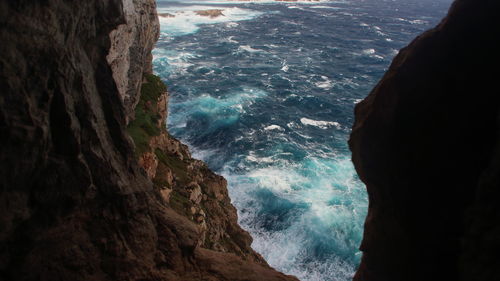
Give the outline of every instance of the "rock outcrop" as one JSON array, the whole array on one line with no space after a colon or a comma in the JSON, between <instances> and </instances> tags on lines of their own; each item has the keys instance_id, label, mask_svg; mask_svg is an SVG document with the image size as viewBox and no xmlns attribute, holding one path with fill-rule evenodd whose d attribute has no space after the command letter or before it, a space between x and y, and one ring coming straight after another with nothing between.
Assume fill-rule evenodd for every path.
<instances>
[{"instance_id":1,"label":"rock outcrop","mask_svg":"<svg viewBox=\"0 0 500 281\"><path fill-rule=\"evenodd\" d=\"M195 11L196 14L202 16L204 16L212 18L216 18L222 16L224 16L223 11L224 10L218 9L210 9L208 10L203 10Z\"/></svg>"},{"instance_id":2,"label":"rock outcrop","mask_svg":"<svg viewBox=\"0 0 500 281\"><path fill-rule=\"evenodd\" d=\"M499 1L456 0L453 4L448 15L437 27L422 34L398 54L387 72L368 97L355 108L356 119L350 141L355 167L367 188L369 196L369 208L362 245L363 258L354 280L360 281L445 280L500 280L500 259L498 255L500 248L500 114L500 96L497 89L497 68L500 61L500 54L495 40L500 37L496 16L500 8Z\"/></svg>"},{"instance_id":3,"label":"rock outcrop","mask_svg":"<svg viewBox=\"0 0 500 281\"><path fill-rule=\"evenodd\" d=\"M158 79L151 75L150 55L158 30L154 1L90 0L16 1L0 0L0 164L0 280L170 280L271 280L298 280L274 271L250 247L251 237L236 224L236 213L229 200L224 179L214 174L201 162L191 158L186 147L168 135L164 127L168 99L164 87Z\"/></svg>"},{"instance_id":4,"label":"rock outcrop","mask_svg":"<svg viewBox=\"0 0 500 281\"><path fill-rule=\"evenodd\" d=\"M252 261L261 264L266 264L262 257L253 251L250 246L252 239L249 234L241 229L237 223L236 209L231 205L227 189L227 184L224 178L213 173L204 162L192 158L187 147L169 134L166 129L166 125L168 93L162 81L154 75L146 75L147 82L143 84L141 98L136 109L136 118L128 125L128 130L136 145L136 153L141 167L145 170L148 177L153 183L155 189L159 191L166 203L180 215L197 225L199 232L197 244L204 248L226 253L234 253L248 261Z\"/></svg>"},{"instance_id":5,"label":"rock outcrop","mask_svg":"<svg viewBox=\"0 0 500 281\"><path fill-rule=\"evenodd\" d=\"M134 117L134 109L138 102L143 75L152 73L152 56L151 52L159 36L159 23L156 8L156 4L155 0L123 0L123 13L125 18L125 22L119 25L110 33L111 41L111 47L107 56L107 60L112 69L115 82L125 107L127 122Z\"/></svg>"}]
</instances>

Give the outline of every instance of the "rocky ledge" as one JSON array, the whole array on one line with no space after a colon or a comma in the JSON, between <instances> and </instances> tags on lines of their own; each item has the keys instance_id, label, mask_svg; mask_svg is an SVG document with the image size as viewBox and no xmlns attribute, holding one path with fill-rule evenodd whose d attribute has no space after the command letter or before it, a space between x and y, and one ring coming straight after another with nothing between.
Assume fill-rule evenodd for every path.
<instances>
[{"instance_id":1,"label":"rocky ledge","mask_svg":"<svg viewBox=\"0 0 500 281\"><path fill-rule=\"evenodd\" d=\"M208 10L203 10L195 11L196 14L202 16L206 16L212 18L216 18L220 16L224 16L225 15L221 12L224 10L216 9L212 9Z\"/></svg>"},{"instance_id":2,"label":"rocky ledge","mask_svg":"<svg viewBox=\"0 0 500 281\"><path fill-rule=\"evenodd\" d=\"M456 0L447 17L435 28L424 33L398 54L386 74L366 99L356 106L356 118L350 142L354 163L360 177L367 186L369 198L369 207L362 244L363 258L354 280L360 281L461 280L500 280L499 260L500 240L500 96L497 91L497 69L500 57L495 40L500 37L496 16L500 8L499 1Z\"/></svg>"},{"instance_id":3,"label":"rocky ledge","mask_svg":"<svg viewBox=\"0 0 500 281\"><path fill-rule=\"evenodd\" d=\"M144 170L165 203L179 215L184 217L192 224L196 225L197 230L196 234L197 240L196 245L204 248L226 253L233 253L249 261L267 265L263 258L252 250L250 246L252 239L249 234L241 229L237 223L237 216L235 208L231 205L227 190L227 184L224 178L213 173L204 162L192 158L187 147L169 134L166 129L168 93L162 81L156 76L149 74L145 78L146 82L143 84L141 98L136 109L135 120L129 124L128 131L132 137L136 146L135 152L139 164ZM187 232L181 236L189 236Z\"/></svg>"},{"instance_id":4,"label":"rocky ledge","mask_svg":"<svg viewBox=\"0 0 500 281\"><path fill-rule=\"evenodd\" d=\"M159 29L154 0L23 1L0 0L0 119L0 280L49 280L53 281L82 280L163 280L167 281L213 280L280 280L298 280L275 271L250 247L251 237L238 226L236 212L229 199L225 179L211 172L203 162L191 158L187 147L169 135L165 127L166 109L168 95L162 82L151 74L151 54Z\"/></svg>"}]
</instances>

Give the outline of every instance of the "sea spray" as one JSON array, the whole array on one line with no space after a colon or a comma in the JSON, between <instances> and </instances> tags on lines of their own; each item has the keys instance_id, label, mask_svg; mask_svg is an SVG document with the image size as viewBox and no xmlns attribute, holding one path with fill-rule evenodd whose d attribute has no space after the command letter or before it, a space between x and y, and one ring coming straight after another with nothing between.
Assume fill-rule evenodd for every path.
<instances>
[{"instance_id":1,"label":"sea spray","mask_svg":"<svg viewBox=\"0 0 500 281\"><path fill-rule=\"evenodd\" d=\"M353 120L353 108L370 90L380 78L399 49L416 35L436 24L445 13L449 3L445 1L390 1L375 0L371 1L323 1L319 4L314 2L236 1L158 1L159 12L174 15L161 18L162 34L154 53L154 70L169 84L170 100L169 131L190 145L194 156L206 161L210 167L228 178L231 200L238 209L240 224L254 236L253 247L263 255L270 265L286 273L295 275L304 281L343 281L351 279L361 257L359 250L367 204L366 193L351 164L347 141ZM212 18L199 15L196 10L220 9L223 15Z\"/></svg>"}]
</instances>

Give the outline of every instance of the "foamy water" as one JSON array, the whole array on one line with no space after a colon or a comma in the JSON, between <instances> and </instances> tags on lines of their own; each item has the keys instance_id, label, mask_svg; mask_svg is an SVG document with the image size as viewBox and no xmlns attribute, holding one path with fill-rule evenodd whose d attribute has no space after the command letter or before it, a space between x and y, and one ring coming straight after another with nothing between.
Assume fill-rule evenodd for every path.
<instances>
[{"instance_id":1,"label":"foamy water","mask_svg":"<svg viewBox=\"0 0 500 281\"><path fill-rule=\"evenodd\" d=\"M154 52L154 71L168 83L170 96L168 127L171 133L190 146L194 156L204 160L212 169L226 177L231 198L238 211L239 223L254 236L253 248L264 256L270 265L283 272L295 275L304 281L350 281L361 258L359 248L367 205L366 192L351 163L347 142L352 124L354 106L364 98L380 78L397 52L415 36L439 21L450 3L427 0L396 0L296 2L254 1L201 1L158 1L159 12L174 15L161 18L161 38ZM218 9L224 15L212 18L199 15L197 11Z\"/></svg>"}]
</instances>

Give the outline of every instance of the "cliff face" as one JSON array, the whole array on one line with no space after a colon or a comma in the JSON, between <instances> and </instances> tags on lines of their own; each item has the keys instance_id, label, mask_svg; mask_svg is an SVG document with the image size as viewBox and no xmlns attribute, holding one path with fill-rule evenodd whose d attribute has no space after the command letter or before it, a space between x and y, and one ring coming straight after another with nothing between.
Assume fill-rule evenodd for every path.
<instances>
[{"instance_id":1,"label":"cliff face","mask_svg":"<svg viewBox=\"0 0 500 281\"><path fill-rule=\"evenodd\" d=\"M497 89L497 69L500 57L495 40L500 37L496 16L500 6L498 1L456 0L448 15L437 27L422 34L397 55L388 71L366 99L356 106L356 119L350 141L355 167L367 188L369 196L369 208L362 245L363 258L354 280L385 280L500 280L499 260L500 240L500 162L499 115L500 97Z\"/></svg>"},{"instance_id":2,"label":"cliff face","mask_svg":"<svg viewBox=\"0 0 500 281\"><path fill-rule=\"evenodd\" d=\"M154 1L102 0L74 1L16 1L0 0L0 133L0 280L292 280L296 279L274 271L250 247L251 237L236 224L236 213L229 200L224 179L214 174L201 162L191 158L186 147L167 134L164 123L168 96L162 83L151 74L150 53L159 32Z\"/></svg>"},{"instance_id":3,"label":"cliff face","mask_svg":"<svg viewBox=\"0 0 500 281\"><path fill-rule=\"evenodd\" d=\"M247 260L261 264L266 264L262 257L253 251L250 246L252 239L248 233L244 231L238 226L236 211L229 199L226 180L210 171L204 162L192 158L187 147L171 136L166 129L166 125L168 93L162 81L154 75L146 75L140 99L135 111L135 119L128 125L128 130L134 141L139 164L144 170L147 176L153 183L154 189L158 190L163 200L178 214L186 218L198 228L197 245L207 249L211 249L216 251L234 253Z\"/></svg>"},{"instance_id":4,"label":"cliff face","mask_svg":"<svg viewBox=\"0 0 500 281\"><path fill-rule=\"evenodd\" d=\"M152 58L151 51L159 36L159 22L157 17L155 0L123 0L123 14L126 21L119 25L110 33L111 43L111 47L107 56L107 60L111 67L113 72L113 76L121 98L125 107L127 122L134 116L134 109L139 101L140 91L143 75L148 73L152 73Z\"/></svg>"}]
</instances>

